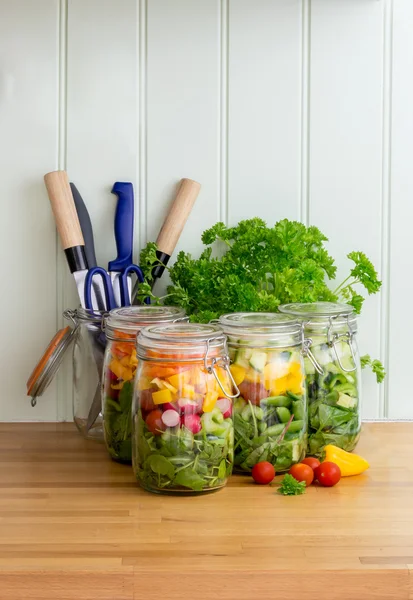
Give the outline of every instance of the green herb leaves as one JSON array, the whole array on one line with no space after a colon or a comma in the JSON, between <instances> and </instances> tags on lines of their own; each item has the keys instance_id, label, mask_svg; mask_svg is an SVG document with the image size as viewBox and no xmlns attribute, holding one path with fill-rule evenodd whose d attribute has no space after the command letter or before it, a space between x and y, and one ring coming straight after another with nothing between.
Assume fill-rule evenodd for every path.
<instances>
[{"instance_id":1,"label":"green herb leaves","mask_svg":"<svg viewBox=\"0 0 413 600\"><path fill-rule=\"evenodd\" d=\"M299 482L290 474L286 474L283 479L279 488L279 492L284 495L300 495L305 493L306 485L305 481Z\"/></svg>"},{"instance_id":2,"label":"green herb leaves","mask_svg":"<svg viewBox=\"0 0 413 600\"><path fill-rule=\"evenodd\" d=\"M380 383L385 379L386 373L383 365L380 361L376 359L371 359L370 355L362 355L361 358L361 364L362 368L367 368L365 367L370 366L373 372L376 376L377 382Z\"/></svg>"}]
</instances>

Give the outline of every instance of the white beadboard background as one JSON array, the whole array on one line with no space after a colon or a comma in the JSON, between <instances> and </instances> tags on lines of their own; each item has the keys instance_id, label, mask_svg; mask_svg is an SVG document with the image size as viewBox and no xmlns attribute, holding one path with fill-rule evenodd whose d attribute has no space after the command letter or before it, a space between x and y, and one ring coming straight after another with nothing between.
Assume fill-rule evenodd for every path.
<instances>
[{"instance_id":1,"label":"white beadboard background","mask_svg":"<svg viewBox=\"0 0 413 600\"><path fill-rule=\"evenodd\" d=\"M378 387L370 374L364 375L364 418L413 418L413 400L411 396L413 264L412 208L413 194L413 0L0 0L0 106L2 209L0 244L3 267L0 307L2 319L0 420L63 420L72 418L70 359L34 410L25 395L25 383L36 359L62 322L61 311L76 304L76 293L60 247L43 182L44 172L65 168L82 193L91 214L100 265L115 257L113 218L116 199L109 192L116 179L134 182L136 199L135 251L157 234L179 178L190 177L203 183L202 191L178 246L197 254L202 231L220 219L232 225L242 218L261 216L271 223L284 217L318 225L331 239L329 246L343 275L349 267L345 255L355 248L366 252L377 266L384 281L382 295L368 299L360 327L360 349L382 359L390 372L385 384Z\"/></svg>"}]
</instances>

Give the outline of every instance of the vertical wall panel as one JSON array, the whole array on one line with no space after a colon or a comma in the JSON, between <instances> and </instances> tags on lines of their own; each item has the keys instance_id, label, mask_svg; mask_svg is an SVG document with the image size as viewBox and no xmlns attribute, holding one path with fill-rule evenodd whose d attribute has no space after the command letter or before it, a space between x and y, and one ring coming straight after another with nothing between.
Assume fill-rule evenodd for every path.
<instances>
[{"instance_id":1,"label":"vertical wall panel","mask_svg":"<svg viewBox=\"0 0 413 600\"><path fill-rule=\"evenodd\" d=\"M300 219L301 122L302 62L302 0L230 0L229 25L229 110L228 127L229 131L228 156L229 223L234 224L240 219L260 216L272 224L282 218Z\"/></svg>"},{"instance_id":2,"label":"vertical wall panel","mask_svg":"<svg viewBox=\"0 0 413 600\"><path fill-rule=\"evenodd\" d=\"M147 239L152 241L156 238L175 192L177 182L183 177L194 179L202 183L202 190L184 230L175 253L181 248L198 254L201 246L200 237L203 231L219 219L220 167L220 63L220 0L149 0L148 4L147 23ZM159 287L165 286L165 277Z\"/></svg>"},{"instance_id":3,"label":"vertical wall panel","mask_svg":"<svg viewBox=\"0 0 413 600\"><path fill-rule=\"evenodd\" d=\"M413 418L413 400L409 391L411 387L411 353L412 326L411 321L411 306L413 294L412 260L413 254L413 239L411 222L413 190L412 165L413 157L413 88L411 82L411 75L413 71L413 3L409 0L396 0L394 4L393 31L393 84L392 107L392 132L391 145L392 151L390 240L391 244L390 265L390 309L389 332L390 353L389 368L389 417L394 418Z\"/></svg>"},{"instance_id":4,"label":"vertical wall panel","mask_svg":"<svg viewBox=\"0 0 413 600\"><path fill-rule=\"evenodd\" d=\"M366 0L351 1L347 0L313 0L311 15L310 85L310 223L320 227L331 240L329 247L339 266L338 282L349 273L350 262L345 257L352 250L364 250L379 269L381 256L382 142L383 17L383 3ZM380 351L380 299L372 297L366 301L360 325L359 344L362 353L370 353L376 358ZM363 377L363 414L372 418L379 416L379 390L372 375L365 373Z\"/></svg>"},{"instance_id":5,"label":"vertical wall panel","mask_svg":"<svg viewBox=\"0 0 413 600\"><path fill-rule=\"evenodd\" d=\"M2 142L1 156L3 209L0 221L0 242L4 273L2 279L0 306L3 340L0 371L2 384L2 398L0 404L0 420L28 419L37 420L54 420L56 416L56 385L52 385L33 410L26 395L25 382L36 361L44 350L56 327L56 241L55 228L42 176L56 167L57 153L58 59L57 55L58 5L57 0L0 0L0 127Z\"/></svg>"}]
</instances>

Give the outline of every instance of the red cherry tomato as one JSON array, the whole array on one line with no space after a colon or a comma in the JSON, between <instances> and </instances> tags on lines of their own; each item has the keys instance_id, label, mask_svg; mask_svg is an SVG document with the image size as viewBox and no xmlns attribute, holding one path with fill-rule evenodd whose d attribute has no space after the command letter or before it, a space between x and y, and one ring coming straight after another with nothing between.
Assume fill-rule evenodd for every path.
<instances>
[{"instance_id":1,"label":"red cherry tomato","mask_svg":"<svg viewBox=\"0 0 413 600\"><path fill-rule=\"evenodd\" d=\"M315 476L318 481L322 486L327 487L331 487L335 485L340 481L341 477L341 471L339 467L335 463L327 461L323 461L315 471Z\"/></svg>"},{"instance_id":2,"label":"red cherry tomato","mask_svg":"<svg viewBox=\"0 0 413 600\"><path fill-rule=\"evenodd\" d=\"M297 481L301 482L305 482L307 488L313 481L314 477L314 473L313 469L309 466L303 463L299 463L292 466L289 471L289 474L293 476Z\"/></svg>"},{"instance_id":3,"label":"red cherry tomato","mask_svg":"<svg viewBox=\"0 0 413 600\"><path fill-rule=\"evenodd\" d=\"M301 463L307 465L313 469L313 471L320 465L320 461L316 458L312 457L307 457L301 461Z\"/></svg>"},{"instance_id":4,"label":"red cherry tomato","mask_svg":"<svg viewBox=\"0 0 413 600\"><path fill-rule=\"evenodd\" d=\"M147 416L145 422L147 427L152 434L157 435L161 435L163 431L165 431L166 427L162 420L162 411L158 409L151 411Z\"/></svg>"},{"instance_id":5,"label":"red cherry tomato","mask_svg":"<svg viewBox=\"0 0 413 600\"><path fill-rule=\"evenodd\" d=\"M274 478L276 473L273 465L267 461L263 461L258 463L253 467L252 472L252 476L254 480L257 484L265 485L270 483Z\"/></svg>"},{"instance_id":6,"label":"red cherry tomato","mask_svg":"<svg viewBox=\"0 0 413 600\"><path fill-rule=\"evenodd\" d=\"M152 396L153 390L151 389L144 389L146 390L142 390L139 392L139 396L140 408L144 411L151 411L155 409L155 405L153 401Z\"/></svg>"}]
</instances>

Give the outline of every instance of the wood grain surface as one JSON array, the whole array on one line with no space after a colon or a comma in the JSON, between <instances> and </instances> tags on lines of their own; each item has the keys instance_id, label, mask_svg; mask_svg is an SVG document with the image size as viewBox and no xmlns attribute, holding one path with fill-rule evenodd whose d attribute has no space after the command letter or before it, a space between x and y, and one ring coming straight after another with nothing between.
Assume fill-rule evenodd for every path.
<instances>
[{"instance_id":1,"label":"wood grain surface","mask_svg":"<svg viewBox=\"0 0 413 600\"><path fill-rule=\"evenodd\" d=\"M72 424L0 424L0 600L136 600L174 599L267 600L328 600L413 599L412 571L413 565L413 423L366 423L358 450L371 462L371 469L362 476L343 479L337 487L330 489L312 486L302 497L283 497L277 493L279 476L273 486L258 487L247 477L233 477L226 489L214 494L196 497L173 497L152 495L141 490L135 482L130 467L113 463L107 456L104 446L81 438Z\"/></svg>"}]
</instances>

